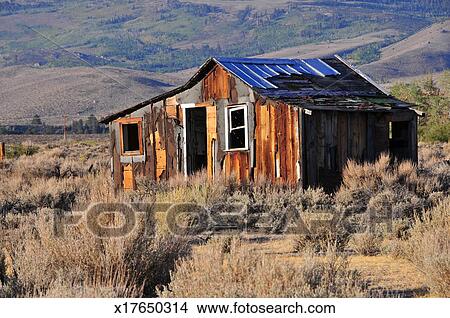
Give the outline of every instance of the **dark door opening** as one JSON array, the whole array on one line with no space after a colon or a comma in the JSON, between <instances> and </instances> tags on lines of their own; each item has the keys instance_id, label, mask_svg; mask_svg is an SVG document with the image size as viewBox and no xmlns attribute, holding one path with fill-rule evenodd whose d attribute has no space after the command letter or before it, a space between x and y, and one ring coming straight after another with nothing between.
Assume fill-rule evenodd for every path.
<instances>
[{"instance_id":1,"label":"dark door opening","mask_svg":"<svg viewBox=\"0 0 450 318\"><path fill-rule=\"evenodd\" d=\"M409 123L408 121L402 121L398 122L390 122L389 146L389 150L392 156L399 161L411 159L411 156L409 151L410 147L410 143L409 136L410 136Z\"/></svg>"},{"instance_id":2,"label":"dark door opening","mask_svg":"<svg viewBox=\"0 0 450 318\"><path fill-rule=\"evenodd\" d=\"M206 124L207 116L205 107L199 107L197 108L187 108L185 113L186 117L185 121L186 123L186 154L187 160L186 164L187 168L187 174L190 175L207 168L207 131Z\"/></svg>"}]
</instances>

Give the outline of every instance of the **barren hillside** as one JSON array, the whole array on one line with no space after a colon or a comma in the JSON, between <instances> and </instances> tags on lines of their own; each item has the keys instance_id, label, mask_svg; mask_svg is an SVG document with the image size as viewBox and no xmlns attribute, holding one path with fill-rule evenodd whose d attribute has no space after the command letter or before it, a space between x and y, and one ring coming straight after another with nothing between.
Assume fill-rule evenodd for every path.
<instances>
[{"instance_id":1,"label":"barren hillside","mask_svg":"<svg viewBox=\"0 0 450 318\"><path fill-rule=\"evenodd\" d=\"M152 96L170 89L172 84L177 83L177 78L171 75L154 74L147 72L105 67L98 70L86 67L64 68L37 68L21 66L19 67L8 67L0 69L0 98L1 102L0 113L0 124L11 123L25 123L30 122L32 116L37 114L47 123L59 123L63 122L63 116L67 115L69 120L82 118L91 114L101 116L134 104Z\"/></svg>"},{"instance_id":2,"label":"barren hillside","mask_svg":"<svg viewBox=\"0 0 450 318\"><path fill-rule=\"evenodd\" d=\"M450 68L450 20L435 24L399 42L384 48L380 60L361 67L361 69L379 80L388 80L394 78L414 76L441 71Z\"/></svg>"},{"instance_id":3,"label":"barren hillside","mask_svg":"<svg viewBox=\"0 0 450 318\"><path fill-rule=\"evenodd\" d=\"M398 31L391 29L376 32L372 32L353 38L330 41L314 44L310 44L293 47L288 48L264 54L263 54L258 57L265 57L280 58L284 57L295 58L309 58L330 56L355 49L362 46L373 43L382 42L386 37L398 35Z\"/></svg>"}]
</instances>

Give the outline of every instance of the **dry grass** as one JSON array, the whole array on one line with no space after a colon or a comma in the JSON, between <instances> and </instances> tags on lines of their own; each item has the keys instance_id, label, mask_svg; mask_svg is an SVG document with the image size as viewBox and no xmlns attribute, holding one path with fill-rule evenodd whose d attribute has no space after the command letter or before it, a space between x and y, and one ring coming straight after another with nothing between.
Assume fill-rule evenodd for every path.
<instances>
[{"instance_id":1,"label":"dry grass","mask_svg":"<svg viewBox=\"0 0 450 318\"><path fill-rule=\"evenodd\" d=\"M422 213L424 209L431 207L450 194L450 170L448 146L421 147L421 161L418 167L409 162L390 164L391 160L387 155L383 155L374 163L357 164L353 161L349 161L343 175L343 184L335 196L337 206L349 215L360 215L371 210L380 215L391 213L394 219L412 218L416 214Z\"/></svg>"},{"instance_id":2,"label":"dry grass","mask_svg":"<svg viewBox=\"0 0 450 318\"><path fill-rule=\"evenodd\" d=\"M1 237L0 242L1 255L0 270L0 296L7 297L131 297L154 296L156 285L169 283L169 274L178 258L189 253L190 247L188 240L184 238L159 235L148 235L154 232L154 224L152 218L141 219L137 227L129 236L113 239L100 239L93 235L86 227L84 223L66 228L63 236L58 236L53 232L55 215L61 209L66 216L73 210L82 209L93 202L128 202L134 198L123 195L114 195L107 170L104 164L107 153L103 145L76 143L69 148L65 145L49 146L42 146L39 152L32 156L23 156L16 160L6 162L0 172L3 186L0 190L0 207L3 215L0 220ZM110 215L104 218L105 226L120 226L121 219Z\"/></svg>"},{"instance_id":3,"label":"dry grass","mask_svg":"<svg viewBox=\"0 0 450 318\"><path fill-rule=\"evenodd\" d=\"M40 146L36 154L2 162L0 169L0 296L15 297L82 297L155 296L157 288L162 296L288 297L363 296L389 296L389 290L397 289L406 293L399 296L423 295L428 288L435 295L448 295L449 225L448 219L450 186L450 147L444 144L422 145L418 167L408 162L390 164L390 158L384 155L375 163L360 164L350 161L344 173L344 183L336 194L327 194L321 189L306 189L276 186L264 183L242 186L225 179L208 182L205 174L201 173L187 180L175 179L159 184L140 178L138 192L127 194L116 194L112 192L106 144L95 141L66 144L48 143ZM213 228L209 228L201 239L211 242L196 249L191 257L189 252L192 241L171 235L167 226L164 212L153 215L147 221L152 236L142 235L144 222L129 236L118 239L98 239L82 225L71 227L62 238L52 234L52 221L55 212L70 214L94 202L185 202L196 203L205 208L204 217L232 211L236 203L246 206L249 214L237 220L236 229L256 229L258 221L266 220L267 227L258 233L255 243L249 244L237 239L220 239L211 236ZM367 221L371 211L379 216L387 215L391 211L394 220L392 233L384 226L376 226L375 233L367 232ZM281 236L301 216L309 232L299 235ZM334 228L321 221L341 212L339 221ZM106 216L107 225L116 224L121 220ZM404 259L409 260L424 271L423 275ZM202 220L187 218L187 224L195 224Z\"/></svg>"},{"instance_id":4,"label":"dry grass","mask_svg":"<svg viewBox=\"0 0 450 318\"><path fill-rule=\"evenodd\" d=\"M362 274L360 275L369 282L371 294L376 297L419 297L428 296L428 289L426 280L423 274L412 264L406 260L388 255L366 256L356 255L349 257L350 268L356 270Z\"/></svg>"},{"instance_id":5,"label":"dry grass","mask_svg":"<svg viewBox=\"0 0 450 318\"><path fill-rule=\"evenodd\" d=\"M148 236L150 222L141 219L138 227L129 236L117 239L100 239L91 234L83 224L66 229L63 236L55 236L53 230L54 212L50 210L40 210L35 216L13 217L9 224L15 224L15 228L11 229L7 247L3 252L12 260L9 271L5 271L3 282L6 286L0 287L0 295L7 296L24 297L131 297L154 296L156 285L169 283L169 275L178 257L185 255L189 252L188 240L179 237L157 236ZM108 225L121 225L116 218L109 219ZM15 291L9 295L8 290Z\"/></svg>"},{"instance_id":6,"label":"dry grass","mask_svg":"<svg viewBox=\"0 0 450 318\"><path fill-rule=\"evenodd\" d=\"M382 246L383 237L373 233L365 232L366 233L354 234L351 238L348 245L350 249L361 255L368 256L378 255L382 249L381 244Z\"/></svg>"},{"instance_id":7,"label":"dry grass","mask_svg":"<svg viewBox=\"0 0 450 318\"><path fill-rule=\"evenodd\" d=\"M277 262L263 254L254 251L250 252L239 239L227 240L218 239L210 243L193 255L193 257L180 262L177 266L169 286L160 292L160 296L167 297L360 297L366 295L364 283L361 279L359 273L348 268L348 260L336 254L333 250L329 250L325 257L318 257L312 252L305 254L303 264L297 267Z\"/></svg>"},{"instance_id":8,"label":"dry grass","mask_svg":"<svg viewBox=\"0 0 450 318\"><path fill-rule=\"evenodd\" d=\"M0 214L13 213L28 213L35 212L40 208L49 208L69 211L79 201L86 197L91 190L91 183L96 178L104 177L108 181L106 174L107 152L105 144L96 144L75 143L68 145L43 145L36 154L29 156L23 156L3 162L0 167L0 181L2 185L0 189Z\"/></svg>"},{"instance_id":9,"label":"dry grass","mask_svg":"<svg viewBox=\"0 0 450 318\"><path fill-rule=\"evenodd\" d=\"M423 272L432 291L437 295L443 297L450 297L450 197L448 197L434 208L428 211L421 217L417 217L410 233L410 238L404 243L405 247L405 256L410 260Z\"/></svg>"}]
</instances>

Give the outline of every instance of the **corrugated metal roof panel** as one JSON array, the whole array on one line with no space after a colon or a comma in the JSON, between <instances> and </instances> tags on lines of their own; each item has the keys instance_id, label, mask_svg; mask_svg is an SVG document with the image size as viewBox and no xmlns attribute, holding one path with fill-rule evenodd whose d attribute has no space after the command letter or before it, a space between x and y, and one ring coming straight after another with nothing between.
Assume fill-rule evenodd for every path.
<instances>
[{"instance_id":1,"label":"corrugated metal roof panel","mask_svg":"<svg viewBox=\"0 0 450 318\"><path fill-rule=\"evenodd\" d=\"M263 84L253 77L249 75L238 67L236 64L227 62L228 63L222 63L222 64L226 69L246 83L252 87L261 88L266 88Z\"/></svg>"},{"instance_id":2,"label":"corrugated metal roof panel","mask_svg":"<svg viewBox=\"0 0 450 318\"><path fill-rule=\"evenodd\" d=\"M249 68L260 76L266 79L267 78L269 78L273 76L273 75L259 66L263 66L262 65L252 64L247 64L248 69Z\"/></svg>"},{"instance_id":3,"label":"corrugated metal roof panel","mask_svg":"<svg viewBox=\"0 0 450 318\"><path fill-rule=\"evenodd\" d=\"M280 74L269 67L269 66L265 64L263 65L259 65L259 67L268 73L272 75L270 76L276 76L280 75Z\"/></svg>"},{"instance_id":4,"label":"corrugated metal roof panel","mask_svg":"<svg viewBox=\"0 0 450 318\"><path fill-rule=\"evenodd\" d=\"M302 60L309 65L312 68L324 76L328 76L339 75L340 73L321 60L319 59L304 59L306 60Z\"/></svg>"},{"instance_id":5,"label":"corrugated metal roof panel","mask_svg":"<svg viewBox=\"0 0 450 318\"><path fill-rule=\"evenodd\" d=\"M330 76L339 75L339 72L320 59L310 59L300 60L294 59L240 58L226 58L220 57L214 59L230 72L252 87L263 89L274 89L278 88L275 84L270 81L270 78L281 75L287 76L296 75L308 75L325 77Z\"/></svg>"}]
</instances>

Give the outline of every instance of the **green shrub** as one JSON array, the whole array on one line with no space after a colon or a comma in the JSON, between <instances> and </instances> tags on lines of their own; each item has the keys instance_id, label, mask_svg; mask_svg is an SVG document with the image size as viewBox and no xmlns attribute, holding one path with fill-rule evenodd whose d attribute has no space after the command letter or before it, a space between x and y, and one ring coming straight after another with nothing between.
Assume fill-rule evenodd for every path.
<instances>
[{"instance_id":1,"label":"green shrub","mask_svg":"<svg viewBox=\"0 0 450 318\"><path fill-rule=\"evenodd\" d=\"M35 154L39 151L39 147L31 145L32 144L9 144L11 145L6 145L6 157L10 159L14 159L18 158L22 156L31 156Z\"/></svg>"},{"instance_id":2,"label":"green shrub","mask_svg":"<svg viewBox=\"0 0 450 318\"><path fill-rule=\"evenodd\" d=\"M431 142L448 142L450 139L450 98L448 84L450 76L450 72L445 72L442 76L441 80L443 89L440 89L431 77L423 81L410 84L397 84L392 87L391 93L398 98L416 105L418 109L426 113L426 118L419 118L419 136L421 140Z\"/></svg>"}]
</instances>

